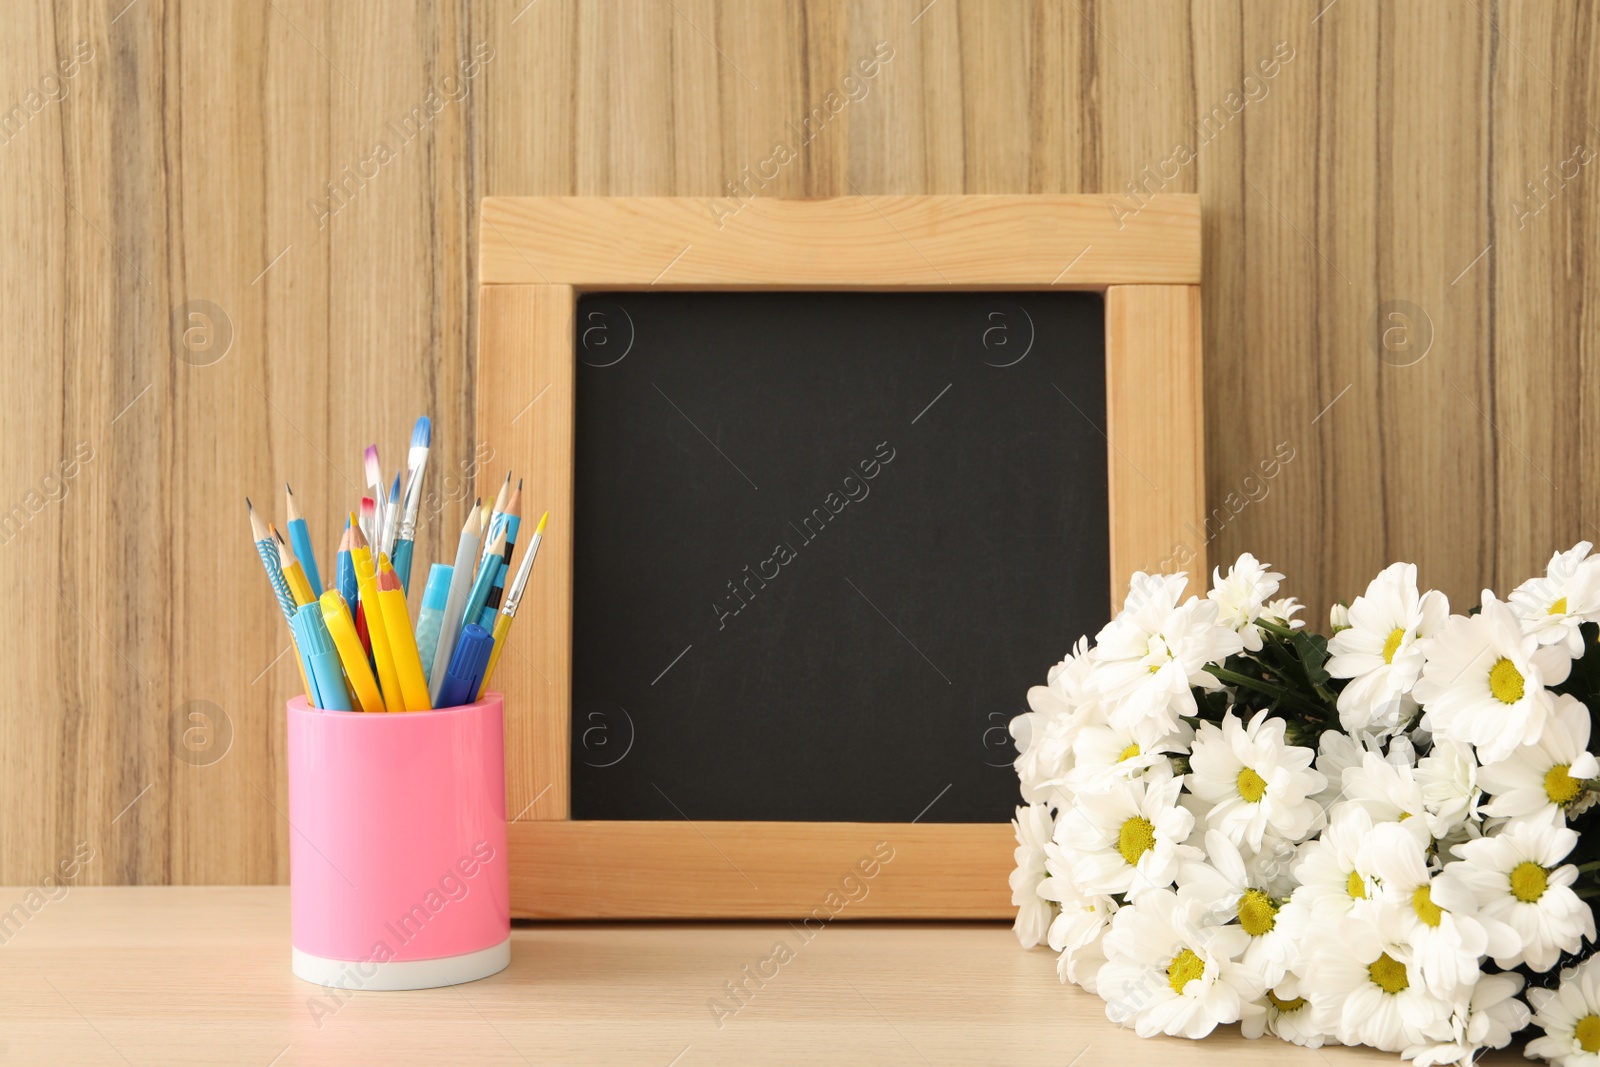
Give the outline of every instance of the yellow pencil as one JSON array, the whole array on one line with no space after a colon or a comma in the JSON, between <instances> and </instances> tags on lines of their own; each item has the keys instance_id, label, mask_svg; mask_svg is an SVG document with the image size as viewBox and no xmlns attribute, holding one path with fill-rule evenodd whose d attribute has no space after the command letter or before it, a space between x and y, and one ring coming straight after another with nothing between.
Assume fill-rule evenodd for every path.
<instances>
[{"instance_id":1,"label":"yellow pencil","mask_svg":"<svg viewBox=\"0 0 1600 1067\"><path fill-rule=\"evenodd\" d=\"M325 623L338 651L341 663L361 710L365 712L382 712L386 710L383 697L357 632L348 606L339 592L329 589L320 599L320 607Z\"/></svg>"},{"instance_id":2,"label":"yellow pencil","mask_svg":"<svg viewBox=\"0 0 1600 1067\"><path fill-rule=\"evenodd\" d=\"M427 711L432 709L428 688L408 611L404 589L387 556L380 554L377 595L382 607L383 620L405 707L409 711Z\"/></svg>"},{"instance_id":3,"label":"yellow pencil","mask_svg":"<svg viewBox=\"0 0 1600 1067\"><path fill-rule=\"evenodd\" d=\"M280 568L297 605L301 606L313 602L316 598L302 566L295 555L291 544L272 525L270 529L276 543L280 559Z\"/></svg>"},{"instance_id":4,"label":"yellow pencil","mask_svg":"<svg viewBox=\"0 0 1600 1067\"><path fill-rule=\"evenodd\" d=\"M378 595L377 572L367 540L356 527L352 527L352 542L351 553L357 579L359 600L365 616L367 631L386 709L390 712L405 711L405 704L386 629Z\"/></svg>"},{"instance_id":5,"label":"yellow pencil","mask_svg":"<svg viewBox=\"0 0 1600 1067\"><path fill-rule=\"evenodd\" d=\"M510 628L517 611L542 539L548 517L547 510L541 517L516 576L508 586L492 632L493 644L480 687L475 699L481 701L488 688L489 682L505 645Z\"/></svg>"}]
</instances>

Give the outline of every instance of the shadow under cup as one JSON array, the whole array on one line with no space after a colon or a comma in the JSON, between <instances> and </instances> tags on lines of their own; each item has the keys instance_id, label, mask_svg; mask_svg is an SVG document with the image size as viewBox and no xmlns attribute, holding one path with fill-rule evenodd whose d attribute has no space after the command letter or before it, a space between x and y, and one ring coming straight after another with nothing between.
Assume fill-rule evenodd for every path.
<instances>
[{"instance_id":1,"label":"shadow under cup","mask_svg":"<svg viewBox=\"0 0 1600 1067\"><path fill-rule=\"evenodd\" d=\"M372 713L324 711L309 707L303 695L287 703L293 972L301 978L329 987L381 990L426 988L475 980L503 970L510 962L510 921L504 777L502 696L491 692L479 703L428 712Z\"/></svg>"}]
</instances>

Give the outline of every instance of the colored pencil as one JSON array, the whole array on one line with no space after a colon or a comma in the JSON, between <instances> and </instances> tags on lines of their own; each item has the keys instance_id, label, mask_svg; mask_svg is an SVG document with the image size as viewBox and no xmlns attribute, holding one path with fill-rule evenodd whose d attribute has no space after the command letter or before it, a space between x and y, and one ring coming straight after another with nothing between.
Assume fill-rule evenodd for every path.
<instances>
[{"instance_id":1,"label":"colored pencil","mask_svg":"<svg viewBox=\"0 0 1600 1067\"><path fill-rule=\"evenodd\" d=\"M282 572L275 538L269 526L255 513L250 500L246 498L247 508L252 529L252 536L272 587L286 621L292 621L297 605Z\"/></svg>"},{"instance_id":2,"label":"colored pencil","mask_svg":"<svg viewBox=\"0 0 1600 1067\"><path fill-rule=\"evenodd\" d=\"M508 471L505 479L497 495L490 514L490 521L485 533L485 544L492 544L499 534L503 521L503 516L510 499L511 487L511 472Z\"/></svg>"},{"instance_id":3,"label":"colored pencil","mask_svg":"<svg viewBox=\"0 0 1600 1067\"><path fill-rule=\"evenodd\" d=\"M338 591L347 605L356 601L358 597L358 588L354 569L350 554L350 531L355 522L353 513L348 519L338 549L337 557L336 582Z\"/></svg>"},{"instance_id":4,"label":"colored pencil","mask_svg":"<svg viewBox=\"0 0 1600 1067\"><path fill-rule=\"evenodd\" d=\"M315 597L320 597L323 591L319 568L306 522L299 509L291 487L285 482L286 498L286 527L289 540L304 570L308 582Z\"/></svg>"},{"instance_id":5,"label":"colored pencil","mask_svg":"<svg viewBox=\"0 0 1600 1067\"><path fill-rule=\"evenodd\" d=\"M520 478L515 489L511 494L500 519L500 532L504 535L505 543L502 563L498 567L482 613L477 621L487 629L492 630L495 625L495 618L500 606L506 583L510 576L510 565L520 525L521 482Z\"/></svg>"},{"instance_id":6,"label":"colored pencil","mask_svg":"<svg viewBox=\"0 0 1600 1067\"><path fill-rule=\"evenodd\" d=\"M402 515L392 560L404 590L408 593L417 520L421 503L422 488L431 442L431 420L425 415L415 422L407 463L408 479L402 504Z\"/></svg>"},{"instance_id":7,"label":"colored pencil","mask_svg":"<svg viewBox=\"0 0 1600 1067\"><path fill-rule=\"evenodd\" d=\"M380 555L380 567L377 580L378 598L382 605L383 620L406 711L427 711L432 709L426 680L408 611L405 593L388 557Z\"/></svg>"},{"instance_id":8,"label":"colored pencil","mask_svg":"<svg viewBox=\"0 0 1600 1067\"><path fill-rule=\"evenodd\" d=\"M502 529L490 548L482 557L463 617L463 626L467 623L478 623L494 580L504 560L504 530Z\"/></svg>"},{"instance_id":9,"label":"colored pencil","mask_svg":"<svg viewBox=\"0 0 1600 1067\"><path fill-rule=\"evenodd\" d=\"M328 590L320 600L319 606L329 633L339 654L340 662L350 689L362 712L384 712L386 708L382 694L363 645L357 635L352 617L346 602L338 591Z\"/></svg>"},{"instance_id":10,"label":"colored pencil","mask_svg":"<svg viewBox=\"0 0 1600 1067\"><path fill-rule=\"evenodd\" d=\"M518 609L540 546L548 517L548 511L540 519L519 569L507 592L495 622L492 635L494 642L480 688L475 699L482 700L505 644L513 621Z\"/></svg>"},{"instance_id":11,"label":"colored pencil","mask_svg":"<svg viewBox=\"0 0 1600 1067\"><path fill-rule=\"evenodd\" d=\"M312 691L303 656L294 640L293 620L298 607L282 572L276 541L271 527L262 521L254 511L252 502L246 497L248 514L257 551L286 622L290 625L291 643L297 652L295 658L307 695Z\"/></svg>"},{"instance_id":12,"label":"colored pencil","mask_svg":"<svg viewBox=\"0 0 1600 1067\"><path fill-rule=\"evenodd\" d=\"M480 501L475 501L468 513L460 534L455 562L445 608L440 622L440 633L429 675L431 700L437 706L447 668L463 623L464 612L472 586L481 534Z\"/></svg>"},{"instance_id":13,"label":"colored pencil","mask_svg":"<svg viewBox=\"0 0 1600 1067\"><path fill-rule=\"evenodd\" d=\"M370 550L359 530L352 533L352 557L357 576L361 608L365 616L367 633L385 705L388 711L395 712L406 710L378 596L377 569Z\"/></svg>"},{"instance_id":14,"label":"colored pencil","mask_svg":"<svg viewBox=\"0 0 1600 1067\"><path fill-rule=\"evenodd\" d=\"M295 555L292 547L277 530L274 524L268 526L275 540L280 560L280 568L293 596L297 607L311 602L316 599L303 569Z\"/></svg>"}]
</instances>

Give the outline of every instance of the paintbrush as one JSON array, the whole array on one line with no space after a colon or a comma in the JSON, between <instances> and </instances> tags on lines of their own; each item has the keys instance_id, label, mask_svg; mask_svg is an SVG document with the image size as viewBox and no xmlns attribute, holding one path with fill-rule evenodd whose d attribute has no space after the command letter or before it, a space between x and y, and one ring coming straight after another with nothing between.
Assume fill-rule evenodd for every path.
<instances>
[{"instance_id":1,"label":"paintbrush","mask_svg":"<svg viewBox=\"0 0 1600 1067\"><path fill-rule=\"evenodd\" d=\"M408 593L417 520L421 503L422 487L431 441L431 420L423 415L415 422L407 464L408 481L405 490L398 533L391 561L404 590Z\"/></svg>"}]
</instances>

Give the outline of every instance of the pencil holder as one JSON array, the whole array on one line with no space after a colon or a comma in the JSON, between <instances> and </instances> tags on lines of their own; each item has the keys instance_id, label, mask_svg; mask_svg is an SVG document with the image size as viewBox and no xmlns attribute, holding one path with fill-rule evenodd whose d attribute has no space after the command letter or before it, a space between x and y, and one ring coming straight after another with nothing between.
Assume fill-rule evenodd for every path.
<instances>
[{"instance_id":1,"label":"pencil holder","mask_svg":"<svg viewBox=\"0 0 1600 1067\"><path fill-rule=\"evenodd\" d=\"M465 982L495 974L510 962L510 928L501 694L489 693L478 703L428 712L376 713L321 711L296 696L287 708L293 972L300 978L326 986L368 990L418 989Z\"/></svg>"}]
</instances>

